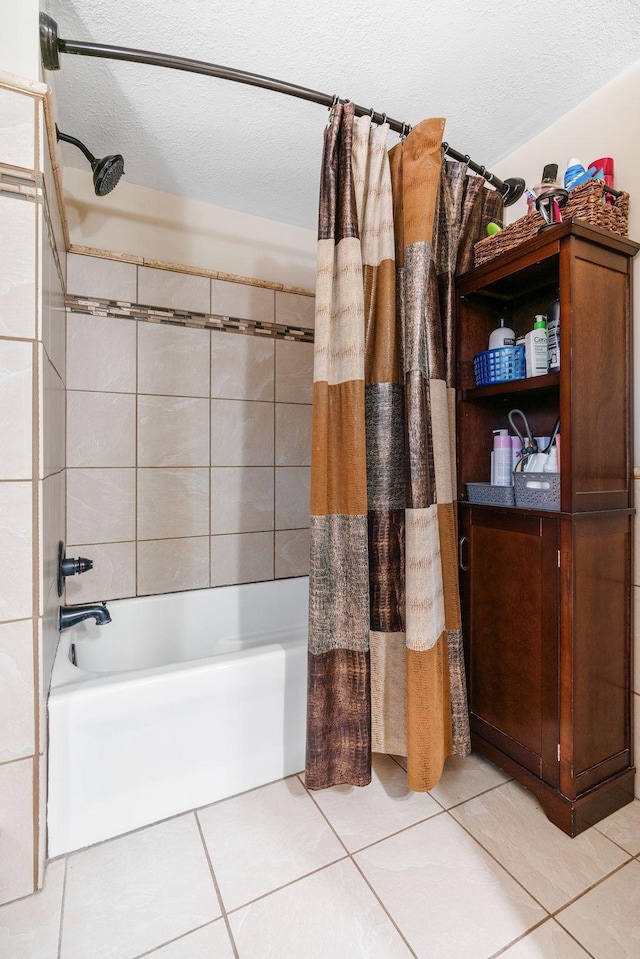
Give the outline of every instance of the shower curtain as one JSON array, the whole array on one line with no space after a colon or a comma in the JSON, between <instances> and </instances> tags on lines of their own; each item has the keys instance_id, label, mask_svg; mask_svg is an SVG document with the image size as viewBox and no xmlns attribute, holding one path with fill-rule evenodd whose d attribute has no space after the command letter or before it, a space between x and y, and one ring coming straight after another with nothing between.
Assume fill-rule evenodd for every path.
<instances>
[{"instance_id":1,"label":"shower curtain","mask_svg":"<svg viewBox=\"0 0 640 959\"><path fill-rule=\"evenodd\" d=\"M310 604L306 785L314 789L341 783L365 786L371 779L371 752L387 752L407 757L408 786L425 791L436 785L448 754L466 755L470 749L456 564L454 370L454 273L470 267L474 241L489 219L500 218L500 198L478 178L467 176L464 164L442 163L441 147L444 120L425 120L387 155L387 125L372 126L368 117L355 119L353 105L337 103L326 130L320 196L312 437Z\"/></svg>"}]
</instances>

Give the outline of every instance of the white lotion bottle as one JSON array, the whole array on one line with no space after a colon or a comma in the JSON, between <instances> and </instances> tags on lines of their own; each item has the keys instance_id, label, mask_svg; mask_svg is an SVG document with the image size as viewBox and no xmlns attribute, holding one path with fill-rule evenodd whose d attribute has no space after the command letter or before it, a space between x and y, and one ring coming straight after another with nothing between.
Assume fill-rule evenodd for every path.
<instances>
[{"instance_id":1,"label":"white lotion bottle","mask_svg":"<svg viewBox=\"0 0 640 959\"><path fill-rule=\"evenodd\" d=\"M500 326L493 330L490 335L489 339L488 350L506 347L513 347L515 344L515 335L513 330L505 325L505 318L500 318Z\"/></svg>"},{"instance_id":2,"label":"white lotion bottle","mask_svg":"<svg viewBox=\"0 0 640 959\"><path fill-rule=\"evenodd\" d=\"M545 375L548 371L548 352L546 322L546 316L541 314L535 316L535 320L533 330L526 334L525 341L526 363L526 377Z\"/></svg>"}]
</instances>

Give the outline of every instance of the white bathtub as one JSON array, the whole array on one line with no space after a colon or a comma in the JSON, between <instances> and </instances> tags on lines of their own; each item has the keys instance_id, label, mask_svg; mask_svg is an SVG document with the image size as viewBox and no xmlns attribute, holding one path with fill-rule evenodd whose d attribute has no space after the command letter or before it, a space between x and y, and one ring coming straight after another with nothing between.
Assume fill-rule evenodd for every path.
<instances>
[{"instance_id":1,"label":"white bathtub","mask_svg":"<svg viewBox=\"0 0 640 959\"><path fill-rule=\"evenodd\" d=\"M55 662L49 700L49 755L48 856L56 856L295 773L304 768L308 578L293 579L109 602L112 623L98 628L91 620L63 632ZM73 643L77 665L70 660Z\"/></svg>"}]
</instances>

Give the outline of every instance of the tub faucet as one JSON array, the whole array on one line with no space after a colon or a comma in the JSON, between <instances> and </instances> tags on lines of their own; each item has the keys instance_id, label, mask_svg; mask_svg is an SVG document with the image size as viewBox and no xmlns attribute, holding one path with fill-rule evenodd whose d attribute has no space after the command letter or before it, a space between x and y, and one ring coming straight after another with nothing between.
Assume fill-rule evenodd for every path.
<instances>
[{"instance_id":1,"label":"tub faucet","mask_svg":"<svg viewBox=\"0 0 640 959\"><path fill-rule=\"evenodd\" d=\"M61 606L59 610L58 626L60 631L75 625L89 618L94 618L97 625L104 625L111 622L111 617L105 600L102 604L83 604L68 606Z\"/></svg>"}]
</instances>

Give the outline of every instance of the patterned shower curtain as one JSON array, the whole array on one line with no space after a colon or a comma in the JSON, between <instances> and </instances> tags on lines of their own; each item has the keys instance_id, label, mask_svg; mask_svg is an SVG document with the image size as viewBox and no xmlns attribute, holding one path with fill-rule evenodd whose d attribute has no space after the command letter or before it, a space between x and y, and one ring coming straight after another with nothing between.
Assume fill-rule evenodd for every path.
<instances>
[{"instance_id":1,"label":"patterned shower curtain","mask_svg":"<svg viewBox=\"0 0 640 959\"><path fill-rule=\"evenodd\" d=\"M355 119L353 104L337 104L326 132L320 198L312 441L309 657L306 785L314 789L341 783L365 785L371 780L371 752L384 752L407 756L409 788L426 791L436 785L448 754L466 755L470 749L456 564L454 361L454 273L471 266L472 241L490 218L500 218L481 179L466 176L465 165L441 163L442 120L425 120L387 155L387 125L372 128L368 117Z\"/></svg>"}]
</instances>

